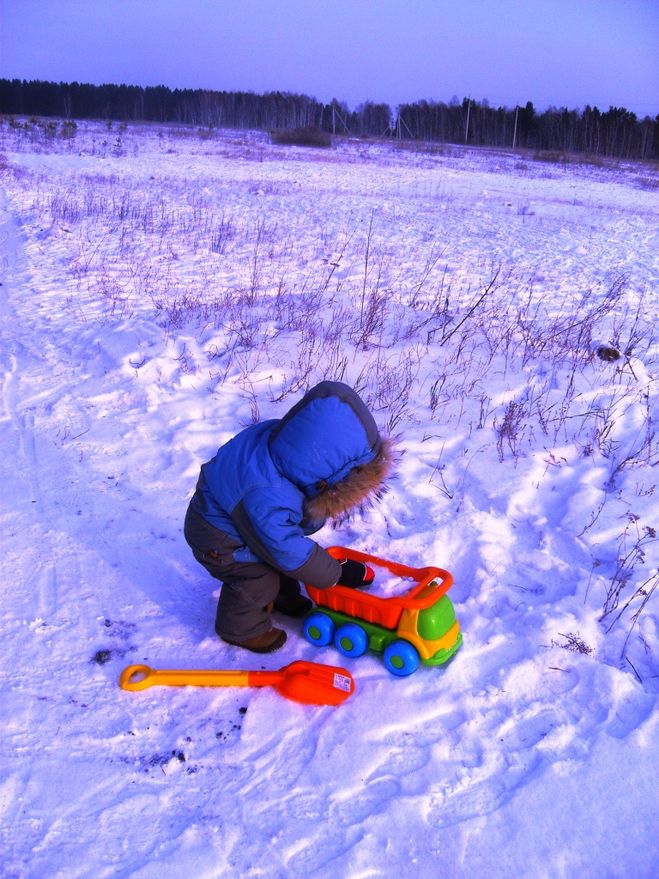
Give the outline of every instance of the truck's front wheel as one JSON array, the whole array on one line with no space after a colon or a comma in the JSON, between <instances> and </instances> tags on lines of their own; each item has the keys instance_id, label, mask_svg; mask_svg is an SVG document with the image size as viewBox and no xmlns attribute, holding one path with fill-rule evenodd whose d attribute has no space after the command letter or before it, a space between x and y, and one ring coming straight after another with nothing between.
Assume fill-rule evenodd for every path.
<instances>
[{"instance_id":1,"label":"truck's front wheel","mask_svg":"<svg viewBox=\"0 0 659 879\"><path fill-rule=\"evenodd\" d=\"M397 676L406 676L415 672L419 666L420 662L419 653L411 643L404 640L396 640L387 646L384 651L383 657L385 666L389 672Z\"/></svg>"}]
</instances>

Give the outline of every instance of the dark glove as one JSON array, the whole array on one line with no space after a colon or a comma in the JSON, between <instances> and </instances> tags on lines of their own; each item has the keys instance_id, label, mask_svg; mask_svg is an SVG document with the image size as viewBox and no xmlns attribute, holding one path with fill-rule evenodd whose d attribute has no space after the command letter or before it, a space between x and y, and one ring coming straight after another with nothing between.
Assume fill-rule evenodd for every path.
<instances>
[{"instance_id":1,"label":"dark glove","mask_svg":"<svg viewBox=\"0 0 659 879\"><path fill-rule=\"evenodd\" d=\"M337 584L352 588L360 588L371 585L374 581L375 575L372 569L363 563L347 559L341 563L341 573Z\"/></svg>"}]
</instances>

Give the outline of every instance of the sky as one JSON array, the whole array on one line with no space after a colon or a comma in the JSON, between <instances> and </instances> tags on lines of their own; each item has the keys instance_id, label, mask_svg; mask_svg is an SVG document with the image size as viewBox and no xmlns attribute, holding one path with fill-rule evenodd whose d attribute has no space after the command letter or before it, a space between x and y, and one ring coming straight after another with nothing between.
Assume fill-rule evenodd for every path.
<instances>
[{"instance_id":1,"label":"sky","mask_svg":"<svg viewBox=\"0 0 659 879\"><path fill-rule=\"evenodd\" d=\"M93 0L0 0L0 78L112 83L253 92L284 91L306 94L325 102L336 98L354 109L366 101L385 102L395 109L400 103L470 97L508 108L531 100L537 109L623 106L641 116L659 114L659 0Z\"/></svg>"}]
</instances>

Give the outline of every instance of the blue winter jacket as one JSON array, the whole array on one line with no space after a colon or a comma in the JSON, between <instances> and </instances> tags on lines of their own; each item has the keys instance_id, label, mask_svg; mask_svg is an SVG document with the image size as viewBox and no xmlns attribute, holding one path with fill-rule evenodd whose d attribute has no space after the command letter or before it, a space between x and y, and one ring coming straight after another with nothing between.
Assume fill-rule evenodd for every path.
<instances>
[{"instance_id":1,"label":"blue winter jacket","mask_svg":"<svg viewBox=\"0 0 659 879\"><path fill-rule=\"evenodd\" d=\"M191 507L210 523L240 544L233 556L239 561L262 561L296 578L323 587L336 582L340 572L339 563L308 537L322 526L327 515L334 515L358 503L379 486L383 474L355 483L355 475L365 473L382 454L383 444L373 417L355 391L343 383L323 382L310 390L281 420L270 420L248 427L219 449L213 459L203 465Z\"/></svg>"}]
</instances>

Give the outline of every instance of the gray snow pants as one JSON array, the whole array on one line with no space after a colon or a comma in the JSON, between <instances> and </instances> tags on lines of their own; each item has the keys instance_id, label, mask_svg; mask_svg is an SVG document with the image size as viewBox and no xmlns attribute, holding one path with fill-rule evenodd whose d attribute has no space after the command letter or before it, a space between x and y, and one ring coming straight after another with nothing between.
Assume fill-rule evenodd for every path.
<instances>
[{"instance_id":1,"label":"gray snow pants","mask_svg":"<svg viewBox=\"0 0 659 879\"><path fill-rule=\"evenodd\" d=\"M215 623L215 631L220 637L239 642L267 632L271 627L270 617L274 602L278 595L289 590L299 591L298 584L266 564L259 562L239 562L234 559L233 553L240 545L225 533L211 525L204 518L189 507L185 518L184 535L197 561L215 578L222 582Z\"/></svg>"}]
</instances>

